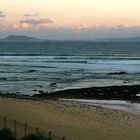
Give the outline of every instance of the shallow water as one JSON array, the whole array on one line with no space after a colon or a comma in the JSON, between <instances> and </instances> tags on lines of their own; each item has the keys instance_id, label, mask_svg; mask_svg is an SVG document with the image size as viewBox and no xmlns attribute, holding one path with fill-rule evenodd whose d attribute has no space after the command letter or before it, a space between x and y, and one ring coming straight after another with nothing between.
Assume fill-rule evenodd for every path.
<instances>
[{"instance_id":1,"label":"shallow water","mask_svg":"<svg viewBox=\"0 0 140 140\"><path fill-rule=\"evenodd\" d=\"M114 100L89 100L73 99L63 99L64 101L79 102L86 105L93 106L98 106L106 108L111 108L123 111L125 111L139 115L140 115L140 104L136 103L128 102L129 101Z\"/></svg>"}]
</instances>

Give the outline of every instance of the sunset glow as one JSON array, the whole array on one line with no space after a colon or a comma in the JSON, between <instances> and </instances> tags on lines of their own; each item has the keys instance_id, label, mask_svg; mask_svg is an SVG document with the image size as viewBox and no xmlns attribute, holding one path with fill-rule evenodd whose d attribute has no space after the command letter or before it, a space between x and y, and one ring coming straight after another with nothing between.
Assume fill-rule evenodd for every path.
<instances>
[{"instance_id":1,"label":"sunset glow","mask_svg":"<svg viewBox=\"0 0 140 140\"><path fill-rule=\"evenodd\" d=\"M3 30L16 30L18 29L27 30L29 29L36 30L52 28L56 29L61 28L65 29L70 28L79 30L84 29L89 29L93 28L98 30L106 28L111 28L115 29L118 28L122 28L139 27L140 25L140 17L138 16L140 12L140 1L138 0L116 0L106 0L108 1L102 0L42 0L38 1L30 0L27 1L23 0L13 0L15 1L7 0L0 0L0 29Z\"/></svg>"}]
</instances>

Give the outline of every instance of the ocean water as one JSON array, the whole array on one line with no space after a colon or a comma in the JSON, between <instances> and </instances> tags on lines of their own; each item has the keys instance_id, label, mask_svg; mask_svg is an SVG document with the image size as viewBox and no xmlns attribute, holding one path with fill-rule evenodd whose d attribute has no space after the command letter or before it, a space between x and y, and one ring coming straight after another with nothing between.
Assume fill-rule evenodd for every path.
<instances>
[{"instance_id":1,"label":"ocean water","mask_svg":"<svg viewBox=\"0 0 140 140\"><path fill-rule=\"evenodd\" d=\"M38 94L40 89L46 92L51 92L56 90L60 90L68 88L76 88L96 86L101 86L121 84L134 84L140 82L140 43L132 42L101 42L67 41L50 41L46 42L0 42L0 93L8 93L25 94L29 95ZM110 75L107 73L114 73L117 72L125 72L128 74L120 75Z\"/></svg>"}]
</instances>

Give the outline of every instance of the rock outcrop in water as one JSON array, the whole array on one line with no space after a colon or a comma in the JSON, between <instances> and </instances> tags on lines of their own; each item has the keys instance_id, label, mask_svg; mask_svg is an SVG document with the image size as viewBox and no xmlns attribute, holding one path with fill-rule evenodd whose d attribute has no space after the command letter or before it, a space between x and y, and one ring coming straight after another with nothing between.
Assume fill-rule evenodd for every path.
<instances>
[{"instance_id":1,"label":"rock outcrop in water","mask_svg":"<svg viewBox=\"0 0 140 140\"><path fill-rule=\"evenodd\" d=\"M68 98L73 99L71 98L78 99L131 99L136 98L136 95L139 94L140 90L140 85L130 85L126 86L116 86L100 87L85 88L77 89L70 89L59 91L54 92L50 93L45 93L34 95L34 97L38 97L55 98Z\"/></svg>"},{"instance_id":2,"label":"rock outcrop in water","mask_svg":"<svg viewBox=\"0 0 140 140\"><path fill-rule=\"evenodd\" d=\"M108 75L124 75L128 74L128 73L121 71L123 72L116 72L108 73Z\"/></svg>"}]
</instances>

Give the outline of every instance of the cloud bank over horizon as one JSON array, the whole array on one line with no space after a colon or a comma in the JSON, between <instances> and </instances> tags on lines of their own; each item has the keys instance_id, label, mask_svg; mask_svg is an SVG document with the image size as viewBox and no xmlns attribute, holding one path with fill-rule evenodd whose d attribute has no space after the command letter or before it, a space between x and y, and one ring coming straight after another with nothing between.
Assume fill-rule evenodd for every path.
<instances>
[{"instance_id":1,"label":"cloud bank over horizon","mask_svg":"<svg viewBox=\"0 0 140 140\"><path fill-rule=\"evenodd\" d=\"M38 28L34 29L33 27L31 28L26 29L24 28L16 28L18 29L13 28L6 30L1 30L0 34L0 38L3 38L9 35L25 35L38 38L54 40L92 40L98 38L120 38L131 37L135 37L140 36L140 27L127 27L120 25L119 25L115 27L107 27L103 26L99 27L85 28L80 29L78 28L58 28L50 27ZM41 22L37 23L38 24Z\"/></svg>"},{"instance_id":2,"label":"cloud bank over horizon","mask_svg":"<svg viewBox=\"0 0 140 140\"><path fill-rule=\"evenodd\" d=\"M14 0L14 2L10 0L0 0L1 9L0 10L0 38L4 37L11 34L24 35L42 38L53 39L63 39L61 40L70 39L77 39L84 40L98 38L106 38L117 37L115 38L124 37L131 37L140 36L140 18L138 14L140 11L139 4L140 6L140 0L110 0L106 1L100 0L70 0L72 1L66 0L41 0L39 1L29 0L25 2L25 0Z\"/></svg>"},{"instance_id":3,"label":"cloud bank over horizon","mask_svg":"<svg viewBox=\"0 0 140 140\"><path fill-rule=\"evenodd\" d=\"M96 38L108 38L133 37L140 36L140 26L130 26L126 24L121 24L115 25L109 26L111 25L92 25L85 22L81 22L78 24L72 27L57 27L54 20L50 18L41 18L38 13L32 14L24 14L22 15L20 20L10 24L5 24L6 16L1 10L0 12L0 18L4 19L5 20L0 20L0 38L3 38L9 35L25 35L40 38L44 39L59 40L92 40Z\"/></svg>"}]
</instances>

